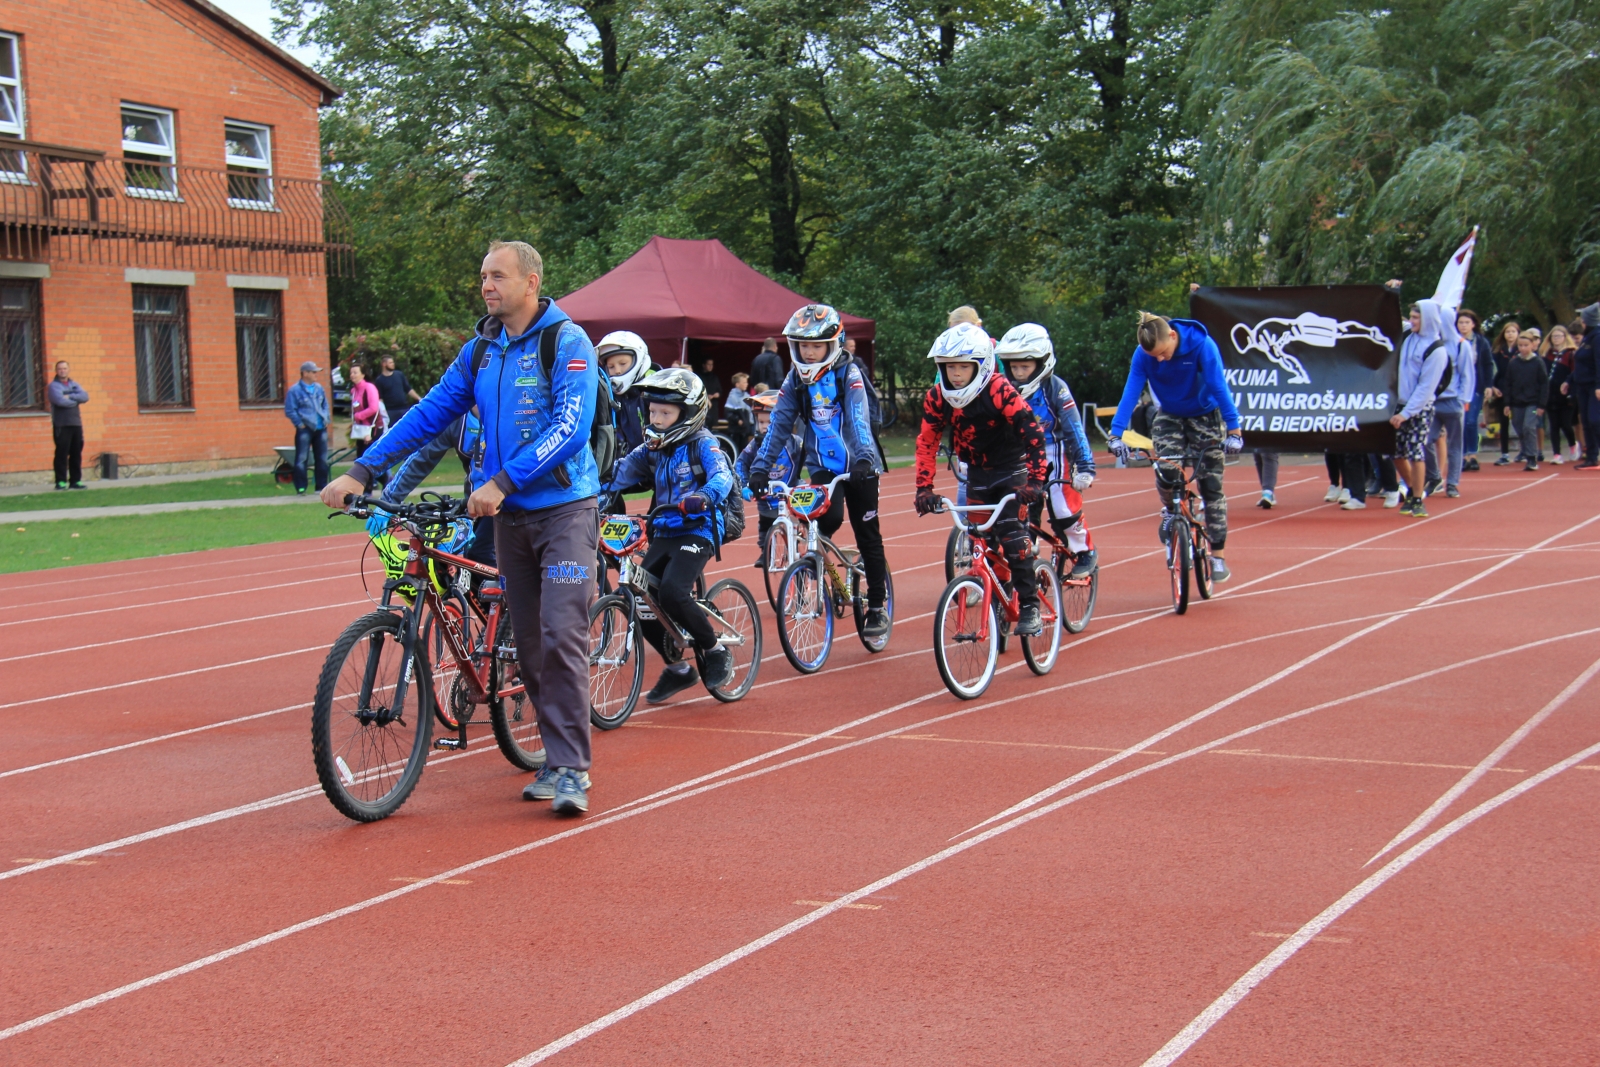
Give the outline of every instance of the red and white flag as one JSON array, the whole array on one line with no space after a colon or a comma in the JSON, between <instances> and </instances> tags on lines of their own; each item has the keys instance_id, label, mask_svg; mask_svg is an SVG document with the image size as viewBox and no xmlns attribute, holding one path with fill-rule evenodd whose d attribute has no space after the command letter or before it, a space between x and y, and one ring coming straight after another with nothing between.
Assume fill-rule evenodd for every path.
<instances>
[{"instance_id":1,"label":"red and white flag","mask_svg":"<svg viewBox=\"0 0 1600 1067\"><path fill-rule=\"evenodd\" d=\"M1440 276L1433 299L1440 306L1454 310L1461 309L1467 279L1472 260L1479 227L1475 226L1469 236L1447 262Z\"/></svg>"}]
</instances>

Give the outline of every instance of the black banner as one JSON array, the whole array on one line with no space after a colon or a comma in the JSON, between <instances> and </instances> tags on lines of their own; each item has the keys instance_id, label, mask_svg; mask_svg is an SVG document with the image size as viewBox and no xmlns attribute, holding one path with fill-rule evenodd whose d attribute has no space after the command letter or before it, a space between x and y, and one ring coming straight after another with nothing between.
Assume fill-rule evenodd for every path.
<instances>
[{"instance_id":1,"label":"black banner","mask_svg":"<svg viewBox=\"0 0 1600 1067\"><path fill-rule=\"evenodd\" d=\"M1240 413L1246 447L1277 450L1394 453L1395 434L1387 419L1394 413L1401 333L1399 296L1379 285L1202 288L1191 294L1191 316L1203 323L1218 346L1234 402Z\"/></svg>"}]
</instances>

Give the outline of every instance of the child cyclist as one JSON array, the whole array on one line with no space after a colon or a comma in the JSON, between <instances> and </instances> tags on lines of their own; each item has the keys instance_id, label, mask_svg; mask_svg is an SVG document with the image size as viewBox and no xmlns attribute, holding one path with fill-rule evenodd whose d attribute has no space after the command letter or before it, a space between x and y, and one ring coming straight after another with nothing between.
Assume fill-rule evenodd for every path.
<instances>
[{"instance_id":1,"label":"child cyclist","mask_svg":"<svg viewBox=\"0 0 1600 1067\"><path fill-rule=\"evenodd\" d=\"M750 466L748 485L755 495L765 494L777 456L797 429L803 429L806 462L813 484L824 484L847 473L848 481L818 523L823 533L831 537L842 523L846 506L867 579L869 607L859 633L865 637L880 637L888 632L887 595L887 566L878 516L879 455L871 429L865 379L841 343L842 323L836 310L826 305L808 305L795 312L783 331L789 344L792 366L780 389L765 442Z\"/></svg>"},{"instance_id":2,"label":"child cyclist","mask_svg":"<svg viewBox=\"0 0 1600 1067\"><path fill-rule=\"evenodd\" d=\"M993 503L1010 494L1016 494L992 528L1008 561L1019 602L1018 636L1034 636L1042 632L1032 541L1019 517L1021 508L1031 508L1044 502L1047 468L1044 436L1031 407L1005 375L996 373L995 349L985 331L969 323L960 323L941 334L928 354L937 365L938 381L926 394L916 448L915 509L920 516L939 509L934 483L939 443L948 427L951 431L956 458L967 465L966 497L969 504Z\"/></svg>"},{"instance_id":3,"label":"child cyclist","mask_svg":"<svg viewBox=\"0 0 1600 1067\"><path fill-rule=\"evenodd\" d=\"M779 395L778 390L770 390L748 398L754 417L755 434L735 460L735 473L742 485L748 481L751 464L762 447L769 429L771 414ZM788 446L779 451L768 471L770 480L794 485L804 460L804 443L801 437L791 434ZM769 497L763 496L757 499L759 518L758 543L760 550L755 567L762 570L766 567L766 534L777 519L777 509Z\"/></svg>"},{"instance_id":4,"label":"child cyclist","mask_svg":"<svg viewBox=\"0 0 1600 1067\"><path fill-rule=\"evenodd\" d=\"M702 659L707 687L723 685L732 677L732 655L718 644L716 633L694 597L694 584L721 541L721 503L738 488L724 456L705 424L710 402L701 380L686 368L672 368L652 375L641 387L649 410L644 442L617 462L607 493L643 482L654 485L653 508L661 509L651 523L651 540L642 565L656 587L659 606L689 633ZM700 680L694 668L666 643L663 625L658 620L640 620L641 632L668 665L646 697L648 703L659 703Z\"/></svg>"},{"instance_id":5,"label":"child cyclist","mask_svg":"<svg viewBox=\"0 0 1600 1067\"><path fill-rule=\"evenodd\" d=\"M597 356L610 380L617 404L616 455L625 456L645 443L644 429L648 422L648 404L641 384L661 369L651 361L646 343L635 333L628 331L615 331L604 336L597 347ZM625 491L636 487L624 484L621 488Z\"/></svg>"},{"instance_id":6,"label":"child cyclist","mask_svg":"<svg viewBox=\"0 0 1600 1067\"><path fill-rule=\"evenodd\" d=\"M1082 580L1095 570L1096 558L1092 537L1082 519L1083 503L1081 494L1093 484L1096 471L1092 451L1071 391L1061 378L1053 374L1056 360L1048 331L1041 325L1026 322L1009 330L996 346L996 357L1006 374L1033 411L1043 433L1050 479L1064 479L1067 484L1051 485L1048 498L1051 527L1056 537L1066 543L1075 558L1069 577ZM1031 507L1030 522L1038 526L1044 503Z\"/></svg>"}]
</instances>

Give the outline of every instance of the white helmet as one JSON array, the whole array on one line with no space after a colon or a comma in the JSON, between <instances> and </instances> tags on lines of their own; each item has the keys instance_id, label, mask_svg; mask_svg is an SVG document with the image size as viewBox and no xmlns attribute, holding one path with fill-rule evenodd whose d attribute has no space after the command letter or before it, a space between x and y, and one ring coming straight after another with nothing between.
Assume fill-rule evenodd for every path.
<instances>
[{"instance_id":1,"label":"white helmet","mask_svg":"<svg viewBox=\"0 0 1600 1067\"><path fill-rule=\"evenodd\" d=\"M839 313L829 305L808 304L795 312L785 327L783 333L789 345L792 365L802 382L809 385L818 380L822 374L841 362L843 328ZM798 343L802 341L826 342L829 346L827 356L818 362L809 363L800 359Z\"/></svg>"},{"instance_id":2,"label":"white helmet","mask_svg":"<svg viewBox=\"0 0 1600 1067\"><path fill-rule=\"evenodd\" d=\"M597 355L602 364L605 358L620 351L632 352L635 360L624 374L609 377L616 396L624 395L631 387L650 374L652 369L648 347L642 338L630 331L614 331L604 336L597 346Z\"/></svg>"},{"instance_id":3,"label":"white helmet","mask_svg":"<svg viewBox=\"0 0 1600 1067\"><path fill-rule=\"evenodd\" d=\"M970 323L959 323L940 334L930 349L929 356L939 367L939 387L946 401L954 408L963 408L986 388L996 366L993 343L982 328ZM943 369L946 363L971 362L977 364L977 370L972 380L965 386L959 389L952 387Z\"/></svg>"},{"instance_id":4,"label":"white helmet","mask_svg":"<svg viewBox=\"0 0 1600 1067\"><path fill-rule=\"evenodd\" d=\"M1025 382L1012 379L1023 398L1029 398L1052 373L1055 363L1053 348L1048 332L1043 326L1033 323L1023 323L1012 328L1000 340L995 350L996 358L1001 364L1008 364L1010 360L1031 360L1040 364Z\"/></svg>"}]
</instances>

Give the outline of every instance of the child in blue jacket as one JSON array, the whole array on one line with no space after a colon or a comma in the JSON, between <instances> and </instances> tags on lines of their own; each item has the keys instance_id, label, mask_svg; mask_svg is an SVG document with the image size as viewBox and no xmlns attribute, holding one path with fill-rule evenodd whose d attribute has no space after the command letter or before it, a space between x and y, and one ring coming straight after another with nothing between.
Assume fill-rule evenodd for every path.
<instances>
[{"instance_id":1,"label":"child in blue jacket","mask_svg":"<svg viewBox=\"0 0 1600 1067\"><path fill-rule=\"evenodd\" d=\"M771 415L780 394L778 390L770 390L748 398L754 418L755 434L745 446L735 462L735 472L742 486L748 481L751 465L764 446L770 423ZM804 440L798 435L791 435L789 444L776 454L769 472L770 479L792 486L797 484L804 458ZM755 566L758 570L766 567L766 536L779 514L772 498L764 495L756 498L759 516L758 543L760 551Z\"/></svg>"}]
</instances>

